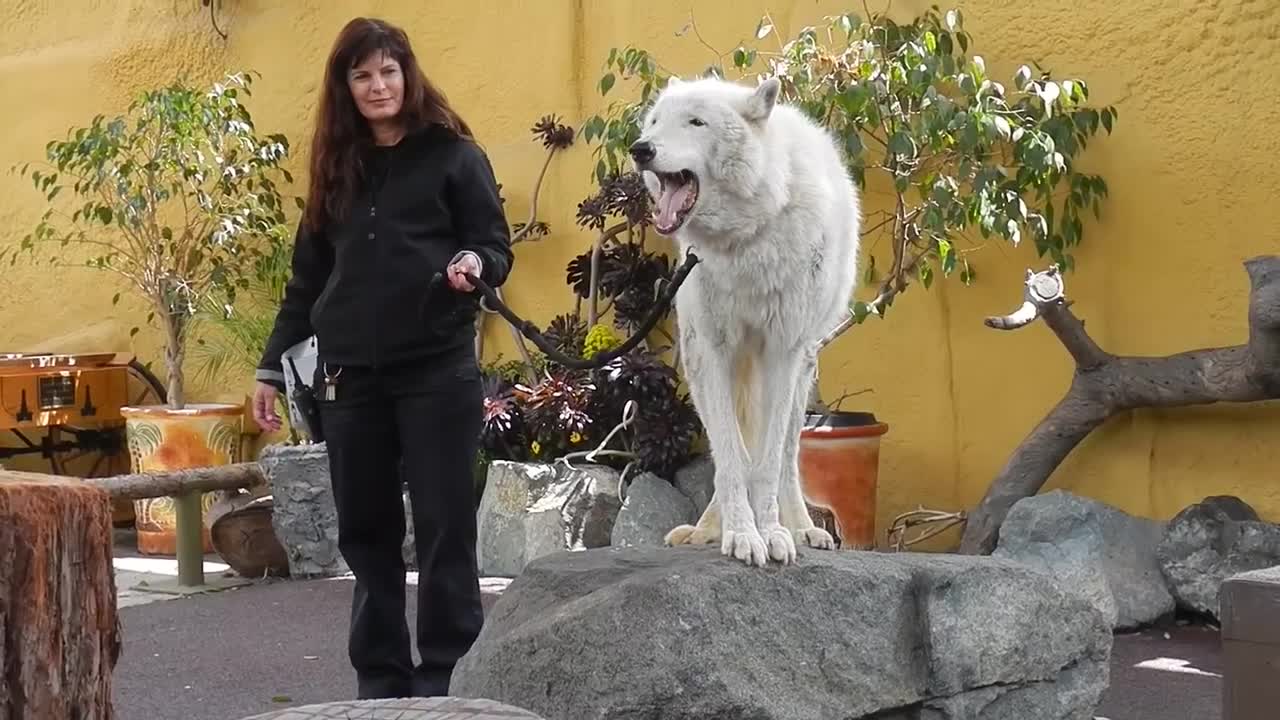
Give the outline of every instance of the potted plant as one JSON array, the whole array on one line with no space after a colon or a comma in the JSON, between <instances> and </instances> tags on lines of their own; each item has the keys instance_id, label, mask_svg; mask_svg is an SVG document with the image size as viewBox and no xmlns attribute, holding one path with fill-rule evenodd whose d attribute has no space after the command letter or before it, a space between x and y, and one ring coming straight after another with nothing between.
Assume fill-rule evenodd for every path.
<instances>
[{"instance_id":1,"label":"potted plant","mask_svg":"<svg viewBox=\"0 0 1280 720\"><path fill-rule=\"evenodd\" d=\"M31 251L49 246L76 246L88 251L84 266L116 273L149 309L147 324L161 331L168 393L165 404L123 408L131 458L135 472L221 465L239 460L243 406L235 403L193 403L186 400L185 367L192 328L201 308L213 304L230 309L260 259L271 254L287 237L283 202L274 178L293 179L281 166L290 144L282 134L259 136L243 99L250 95L252 75L238 72L204 89L182 80L139 94L123 115L109 119L101 115L46 145L46 169L22 168L50 204L34 231L24 238L19 249ZM139 551L169 554L175 553L175 500L168 497L136 502ZM51 259L55 264L74 265L60 251ZM200 499L205 513L215 498L211 492ZM207 526L202 537L207 552L211 547Z\"/></svg>"},{"instance_id":2,"label":"potted plant","mask_svg":"<svg viewBox=\"0 0 1280 720\"><path fill-rule=\"evenodd\" d=\"M1076 158L1101 127L1111 132L1115 109L1087 107L1088 85L1079 79L1058 80L1022 64L1007 85L988 75L983 56L971 53L972 38L963 27L963 12L933 7L902 23L879 11L865 18L850 12L827 17L823 25L802 27L792 38L781 37L769 15L759 19L753 38L773 46L767 49L742 45L717 55L705 72L725 78L732 71L745 83L776 76L782 81L781 100L796 104L843 141L847 168L861 188L874 175L889 191L889 203L866 203L862 284L875 289L872 300L850 299L849 317L822 341L821 348L870 316L884 318L895 297L917 279L927 290L936 278L957 275L965 286L975 282L972 255L993 238L1015 245L1030 238L1040 256L1048 255L1066 272L1075 267L1072 249L1083 237L1082 215L1108 195L1104 179L1075 169ZM866 546L873 538L880 438L888 428L870 412L827 407L815 378L807 421L801 435L800 465L807 496L813 505L841 504L847 517L845 545ZM606 95L623 80L636 80L635 99L616 103L583 124L586 139L599 138L597 176L623 172L628 147L638 137L638 118L670 76L647 51L632 46L611 49L597 89ZM876 262L877 251L891 258L886 267ZM885 243L868 242L879 234Z\"/></svg>"}]
</instances>

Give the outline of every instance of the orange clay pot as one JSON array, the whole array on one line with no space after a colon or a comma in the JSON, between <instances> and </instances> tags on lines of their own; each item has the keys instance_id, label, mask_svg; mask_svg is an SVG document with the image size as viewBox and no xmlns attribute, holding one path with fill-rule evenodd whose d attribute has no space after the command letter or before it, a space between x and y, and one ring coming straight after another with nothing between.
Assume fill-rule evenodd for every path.
<instances>
[{"instance_id":1,"label":"orange clay pot","mask_svg":"<svg viewBox=\"0 0 1280 720\"><path fill-rule=\"evenodd\" d=\"M833 412L825 414L809 413L801 433L799 456L801 483L806 501L813 507L830 513L834 519L837 539L842 549L868 549L874 546L880 439L888 430L887 424L878 421L873 414L862 412Z\"/></svg>"},{"instance_id":2,"label":"orange clay pot","mask_svg":"<svg viewBox=\"0 0 1280 720\"><path fill-rule=\"evenodd\" d=\"M243 408L236 404L208 403L189 403L184 410L172 410L163 404L121 408L121 414L126 418L127 438L133 472L140 473L227 465L239 461L241 452L241 428ZM177 549L175 498L165 496L135 501L138 552L145 555L174 555ZM207 521L202 528L203 549L206 554L214 551L206 516L218 496L215 491L201 494L202 517Z\"/></svg>"}]
</instances>

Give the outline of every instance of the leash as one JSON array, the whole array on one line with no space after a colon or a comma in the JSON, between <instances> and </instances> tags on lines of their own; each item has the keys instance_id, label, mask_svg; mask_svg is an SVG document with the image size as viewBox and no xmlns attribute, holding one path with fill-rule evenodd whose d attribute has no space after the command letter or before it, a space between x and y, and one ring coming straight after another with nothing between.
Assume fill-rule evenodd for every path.
<instances>
[{"instance_id":1,"label":"leash","mask_svg":"<svg viewBox=\"0 0 1280 720\"><path fill-rule=\"evenodd\" d=\"M552 362L576 369L597 369L632 350L651 332L674 298L676 292L700 259L692 252L688 252L682 264L678 267L670 281L665 283L660 291L656 302L635 334L614 349L599 352L589 358L577 358L564 355L548 340L544 337L532 322L522 319L503 303L494 289L478 277L470 273L463 273L467 279L484 297L493 308L525 337L532 341ZM444 281L444 272L436 272L431 281L432 285Z\"/></svg>"}]
</instances>

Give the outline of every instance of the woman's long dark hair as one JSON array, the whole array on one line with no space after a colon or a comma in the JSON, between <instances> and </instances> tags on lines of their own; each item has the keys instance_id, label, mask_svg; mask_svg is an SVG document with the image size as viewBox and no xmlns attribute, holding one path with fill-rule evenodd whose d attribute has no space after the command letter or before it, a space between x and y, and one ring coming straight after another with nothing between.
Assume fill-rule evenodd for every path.
<instances>
[{"instance_id":1,"label":"woman's long dark hair","mask_svg":"<svg viewBox=\"0 0 1280 720\"><path fill-rule=\"evenodd\" d=\"M367 122L356 106L348 85L348 71L374 54L383 50L400 64L404 80L404 94L400 117L408 134L431 124L439 124L463 138L472 139L471 129L449 104L444 94L430 82L421 68L406 34L402 29L379 19L359 17L350 21L339 34L328 57L311 147L309 187L303 223L309 229L321 228L326 220L343 215L352 189L362 175L359 151L372 143L372 135Z\"/></svg>"}]
</instances>

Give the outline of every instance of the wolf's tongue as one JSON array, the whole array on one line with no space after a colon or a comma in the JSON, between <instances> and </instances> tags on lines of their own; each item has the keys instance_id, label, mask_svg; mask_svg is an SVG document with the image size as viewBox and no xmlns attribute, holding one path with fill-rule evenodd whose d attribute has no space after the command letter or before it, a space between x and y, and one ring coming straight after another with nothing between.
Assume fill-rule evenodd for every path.
<instances>
[{"instance_id":1,"label":"wolf's tongue","mask_svg":"<svg viewBox=\"0 0 1280 720\"><path fill-rule=\"evenodd\" d=\"M665 182L662 191L656 202L656 223L662 227L669 227L675 224L677 213L684 205L691 191L689 183L678 184L674 182Z\"/></svg>"}]
</instances>

